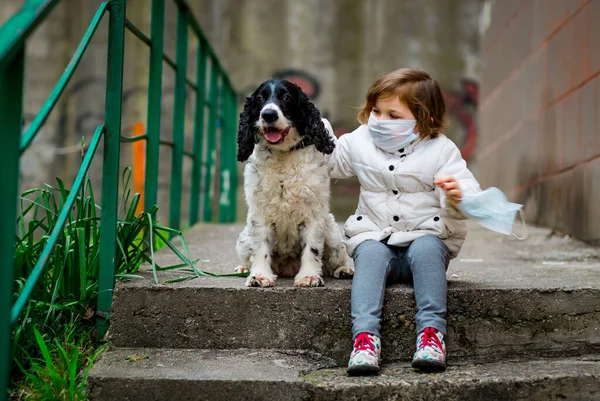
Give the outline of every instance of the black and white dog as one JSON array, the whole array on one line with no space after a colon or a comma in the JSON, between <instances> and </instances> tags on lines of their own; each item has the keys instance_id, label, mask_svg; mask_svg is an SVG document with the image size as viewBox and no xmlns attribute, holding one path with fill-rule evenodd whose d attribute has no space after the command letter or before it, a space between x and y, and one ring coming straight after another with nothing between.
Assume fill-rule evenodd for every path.
<instances>
[{"instance_id":1,"label":"black and white dog","mask_svg":"<svg viewBox=\"0 0 600 401\"><path fill-rule=\"evenodd\" d=\"M284 80L273 79L262 83L246 101L239 123L237 160L241 162L248 160L244 174L244 188L248 211L246 228L239 234L236 250L243 263L237 271L250 272L246 286L272 287L277 277L295 277L295 286L311 287L324 285L323 272L336 278L353 275L353 269L346 266L346 250L342 243L340 230L329 210L330 186L326 157L333 152L335 145L332 128L327 120L322 120L319 111L297 85Z\"/></svg>"}]
</instances>

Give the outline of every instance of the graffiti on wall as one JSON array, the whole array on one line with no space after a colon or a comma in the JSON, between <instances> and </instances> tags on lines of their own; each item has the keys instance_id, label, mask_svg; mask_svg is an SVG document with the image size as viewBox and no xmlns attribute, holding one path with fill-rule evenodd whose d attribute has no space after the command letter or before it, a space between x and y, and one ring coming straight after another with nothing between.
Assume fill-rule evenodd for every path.
<instances>
[{"instance_id":1,"label":"graffiti on wall","mask_svg":"<svg viewBox=\"0 0 600 401\"><path fill-rule=\"evenodd\" d=\"M460 91L455 91L442 89L443 95L445 99L447 108L447 117L450 121L450 128L447 134L456 144L460 148L462 155L465 160L469 160L473 155L477 137L476 120L476 116L478 97L478 84L473 80L465 78L460 83Z\"/></svg>"},{"instance_id":2,"label":"graffiti on wall","mask_svg":"<svg viewBox=\"0 0 600 401\"><path fill-rule=\"evenodd\" d=\"M67 132L67 126L71 120L76 134L74 138L93 134L97 126L104 123L104 102L83 102L77 105L74 116L68 116L66 109L59 109L58 127L57 131L61 133ZM75 96L81 93L89 93L103 97L105 89L105 78L98 76L91 76L74 82L67 92L67 97L71 96ZM137 86L123 90L122 99L122 114L126 115L131 106L130 101L137 95L147 93L147 87L143 86ZM163 95L163 103L168 98L174 96L174 86L165 86L162 91ZM25 113L23 120L23 124L25 128L32 122L36 115L35 113ZM122 135L130 135L134 127L132 126L123 126L122 131ZM193 90L187 87L187 96L188 100L192 94ZM193 107L188 101L185 108L190 107L189 113L192 113ZM160 109L163 116L169 114L164 107ZM59 140L66 139L62 135ZM76 140L78 146L80 140Z\"/></svg>"},{"instance_id":3,"label":"graffiti on wall","mask_svg":"<svg viewBox=\"0 0 600 401\"><path fill-rule=\"evenodd\" d=\"M299 86L306 95L313 101L318 100L321 90L321 86L319 80L314 75L302 70L289 68L289 69L279 70L272 74L272 78L286 80ZM329 110L322 108L321 111L322 116L330 121L334 130L335 135L339 137L342 134L350 132L353 128L346 127L332 119ZM240 101L243 102L245 97L250 95L257 86L253 85L240 93Z\"/></svg>"},{"instance_id":4,"label":"graffiti on wall","mask_svg":"<svg viewBox=\"0 0 600 401\"><path fill-rule=\"evenodd\" d=\"M287 69L285 70L278 71L273 74L274 78L286 80L296 84L303 90L311 100L316 101L320 94L320 84L317 78L313 75L302 70L294 69ZM334 118L333 121L330 114L327 109L322 109L321 112L324 118L329 119L334 130L334 134L338 137L345 133L352 131L352 128L349 129L335 120Z\"/></svg>"},{"instance_id":5,"label":"graffiti on wall","mask_svg":"<svg viewBox=\"0 0 600 401\"><path fill-rule=\"evenodd\" d=\"M304 71L295 69L287 69L276 72L273 76L275 78L289 81L299 86L306 95L310 98L314 100L318 98L320 94L320 86L319 82L315 76Z\"/></svg>"},{"instance_id":6,"label":"graffiti on wall","mask_svg":"<svg viewBox=\"0 0 600 401\"><path fill-rule=\"evenodd\" d=\"M66 93L67 97L71 97L76 107L56 107L57 119L53 130L57 133L51 141L38 148L40 153L23 164L21 171L21 182L25 182L29 179L36 183L40 178L40 172L48 170L48 164L52 165L52 174L58 174L62 176L74 175L73 166L65 162L54 163L55 157L66 157L85 152L90 144L90 140L83 140L83 146L81 138L89 138L94 134L96 127L104 123L104 101L105 81L104 77L90 76L73 82ZM128 115L133 108L136 95L146 96L147 86L136 86L124 90L122 96L122 106L123 122L121 134L125 136L136 136L145 133L145 125L135 120L136 115ZM143 187L145 164L145 141L139 141L131 144L131 166L133 170L133 189L143 197ZM167 105L174 95L174 86L164 86L163 91L162 103ZM36 113L24 113L22 130L26 131L36 116ZM168 109L162 106L161 111L163 116L162 123L168 127L172 122L165 119L168 114ZM193 115L194 102L186 102L187 115ZM80 96L94 100L90 101L79 101ZM41 131L34 143L41 140L43 136ZM188 88L188 99L192 94L192 90ZM142 200L138 207L144 206ZM102 154L102 147L97 152ZM164 184L159 183L159 189ZM67 133L72 130L71 136Z\"/></svg>"},{"instance_id":7,"label":"graffiti on wall","mask_svg":"<svg viewBox=\"0 0 600 401\"><path fill-rule=\"evenodd\" d=\"M447 115L450 122L450 128L447 134L459 147L465 159L469 160L473 155L477 138L476 117L478 98L478 83L471 79L466 78L460 81L459 90L442 89L447 106ZM305 71L297 69L286 69L275 72L272 76L278 79L285 79L298 85L313 101L317 101L321 93L321 85L316 76ZM95 108L91 110L78 110L73 122L75 131L78 136L93 133L95 127L103 122L104 110ZM69 91L69 95L75 95L86 90L94 90L96 86L99 92L104 90L105 80L101 77L89 77L75 82ZM327 109L321 109L323 116L331 121L336 137L355 129L353 127L347 127L335 119ZM123 92L123 112L127 110L129 101L137 94L146 92L147 88L143 87L133 87ZM59 121L59 132L66 132L67 119L66 112L62 112ZM174 87L165 87L163 90L164 98L174 95ZM244 96L249 94L254 90L254 86L247 89L240 94L242 100ZM34 115L25 115L24 122L27 126L33 119ZM128 128L124 127L125 132Z\"/></svg>"},{"instance_id":8,"label":"graffiti on wall","mask_svg":"<svg viewBox=\"0 0 600 401\"><path fill-rule=\"evenodd\" d=\"M459 147L465 160L469 160L473 155L477 138L476 117L479 87L477 82L466 77L460 83L459 90L451 90L442 88L447 107L447 117L450 121L450 128L447 134ZM318 100L321 90L321 85L316 76L305 71L297 69L286 69L274 72L273 78L284 79L296 84L314 101ZM337 122L330 114L327 109L322 109L323 116L331 121L336 137L348 132L353 129ZM241 96L249 95L254 90L254 86L243 92Z\"/></svg>"}]
</instances>

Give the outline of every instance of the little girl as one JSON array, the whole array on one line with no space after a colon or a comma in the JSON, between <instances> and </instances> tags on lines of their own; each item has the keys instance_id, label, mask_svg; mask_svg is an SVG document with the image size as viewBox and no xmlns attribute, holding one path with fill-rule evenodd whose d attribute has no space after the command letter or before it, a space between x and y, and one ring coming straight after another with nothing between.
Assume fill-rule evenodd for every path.
<instances>
[{"instance_id":1,"label":"little girl","mask_svg":"<svg viewBox=\"0 0 600 401\"><path fill-rule=\"evenodd\" d=\"M348 374L378 374L381 349L380 320L386 283L413 282L417 309L416 315L417 341L412 366L423 370L444 370L446 366L445 336L446 330L446 271L450 260L458 255L466 235L465 215L457 208L463 196L482 191L454 143L443 134L445 105L438 83L426 72L416 69L401 69L382 76L368 90L365 103L357 117L362 125L350 134L341 136L329 161L331 178L348 178L356 175L360 182L360 198L356 213L346 221L344 229L346 247L355 264L355 273L352 284L351 304L354 347L348 365Z\"/></svg>"}]
</instances>

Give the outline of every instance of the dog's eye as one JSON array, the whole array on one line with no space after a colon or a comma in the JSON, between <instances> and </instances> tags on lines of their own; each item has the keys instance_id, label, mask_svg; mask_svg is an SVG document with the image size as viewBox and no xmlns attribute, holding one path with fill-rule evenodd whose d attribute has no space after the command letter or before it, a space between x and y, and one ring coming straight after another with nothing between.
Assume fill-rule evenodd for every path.
<instances>
[{"instance_id":1,"label":"dog's eye","mask_svg":"<svg viewBox=\"0 0 600 401\"><path fill-rule=\"evenodd\" d=\"M283 96L283 101L288 102L292 100L290 95L287 95L287 94Z\"/></svg>"},{"instance_id":2,"label":"dog's eye","mask_svg":"<svg viewBox=\"0 0 600 401\"><path fill-rule=\"evenodd\" d=\"M257 103L261 104L264 103L265 100L264 99L262 96L258 96L256 100L257 102Z\"/></svg>"}]
</instances>

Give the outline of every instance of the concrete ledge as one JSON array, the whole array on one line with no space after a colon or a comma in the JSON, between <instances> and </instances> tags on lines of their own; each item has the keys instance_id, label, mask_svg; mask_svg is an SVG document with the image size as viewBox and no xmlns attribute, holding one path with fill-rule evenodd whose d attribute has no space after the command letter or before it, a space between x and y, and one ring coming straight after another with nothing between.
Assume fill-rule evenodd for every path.
<instances>
[{"instance_id":1,"label":"concrete ledge","mask_svg":"<svg viewBox=\"0 0 600 401\"><path fill-rule=\"evenodd\" d=\"M352 399L375 400L409 399L420 400L515 400L520 399L535 400L562 399L595 400L600 396L600 362L592 360L574 359L495 363L486 365L451 366L444 374L421 374L403 365L384 366L381 375L377 377L351 378L346 376L344 368L323 368L327 362L314 355L289 351L284 353L271 350L179 350L157 349L118 349L109 350L94 366L89 377L90 400L97 401L140 400L144 401L163 400L275 400L347 400ZM148 359L129 360L131 356L144 356Z\"/></svg>"},{"instance_id":2,"label":"concrete ledge","mask_svg":"<svg viewBox=\"0 0 600 401\"><path fill-rule=\"evenodd\" d=\"M119 347L305 349L320 353L344 365L352 347L350 324L350 286L335 285L324 288L300 289L288 285L269 289L243 288L236 279L201 279L175 288L168 286L122 286L117 290L110 339ZM448 294L448 351L452 359L467 358L480 361L492 361L524 354L528 356L571 356L600 351L600 289L567 290L499 289L455 288L451 285ZM414 321L415 307L412 289L407 286L395 286L387 290L382 327L383 352L385 360L409 360L414 352L415 334ZM201 281L211 286L201 286Z\"/></svg>"},{"instance_id":3,"label":"concrete ledge","mask_svg":"<svg viewBox=\"0 0 600 401\"><path fill-rule=\"evenodd\" d=\"M597 250L579 242L550 235L550 230L531 227L529 240L521 242L472 226L461 256L452 262L448 272L448 349L451 360L495 361L521 355L529 357L572 356L600 351L600 263ZM134 280L119 284L116 291L110 338L116 346L166 348L213 348L306 349L331 357L340 365L345 364L352 347L350 328L350 280L327 279L325 288L294 288L290 279L278 280L275 289L245 288L243 278L200 278L180 283L155 285L148 272L146 280ZM415 306L412 288L407 285L395 285L387 289L382 330L384 358L389 361L410 359L414 350L415 335L414 322ZM199 225L186 234L192 257L201 259L198 267L218 273L230 273L238 262L233 251L240 225L221 226ZM168 251L159 255L159 262L165 264L177 263ZM160 274L160 282L181 274Z\"/></svg>"}]
</instances>

